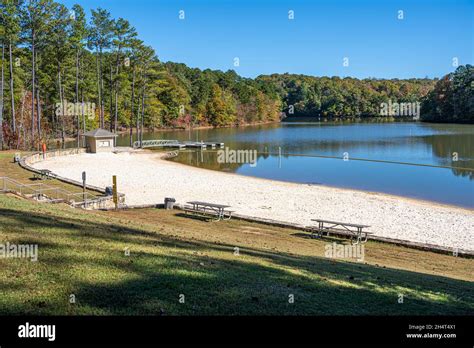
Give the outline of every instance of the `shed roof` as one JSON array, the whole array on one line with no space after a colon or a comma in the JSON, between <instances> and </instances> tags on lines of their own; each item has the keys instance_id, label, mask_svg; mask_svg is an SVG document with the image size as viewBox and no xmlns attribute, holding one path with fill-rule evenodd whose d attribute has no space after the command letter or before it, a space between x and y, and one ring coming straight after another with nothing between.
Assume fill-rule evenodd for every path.
<instances>
[{"instance_id":1,"label":"shed roof","mask_svg":"<svg viewBox=\"0 0 474 348\"><path fill-rule=\"evenodd\" d=\"M84 133L83 136L88 137L100 138L107 137L116 137L117 135L106 130L98 128L99 129L97 129Z\"/></svg>"}]
</instances>

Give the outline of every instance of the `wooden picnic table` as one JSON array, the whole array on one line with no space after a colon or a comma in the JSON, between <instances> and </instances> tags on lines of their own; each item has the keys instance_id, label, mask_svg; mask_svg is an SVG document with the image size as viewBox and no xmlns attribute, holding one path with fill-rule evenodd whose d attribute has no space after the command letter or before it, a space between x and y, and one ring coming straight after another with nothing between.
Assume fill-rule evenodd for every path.
<instances>
[{"instance_id":1,"label":"wooden picnic table","mask_svg":"<svg viewBox=\"0 0 474 348\"><path fill-rule=\"evenodd\" d=\"M185 212L190 212L198 214L210 215L214 215L217 221L224 220L230 220L233 212L225 209L230 207L229 205L225 205L206 202L198 201L191 201L187 203L192 205L192 209L190 208L184 208ZM226 214L228 216L226 219Z\"/></svg>"},{"instance_id":2,"label":"wooden picnic table","mask_svg":"<svg viewBox=\"0 0 474 348\"><path fill-rule=\"evenodd\" d=\"M373 233L362 230L371 226L367 225L349 223L328 220L316 219L312 219L310 220L318 222L317 233L320 238L325 231L328 235L330 231L334 231L336 227L340 227L341 231L348 233L351 238L351 242L352 244L355 237L356 241L354 244L363 243L367 242L368 235ZM312 235L314 232L312 230Z\"/></svg>"}]
</instances>

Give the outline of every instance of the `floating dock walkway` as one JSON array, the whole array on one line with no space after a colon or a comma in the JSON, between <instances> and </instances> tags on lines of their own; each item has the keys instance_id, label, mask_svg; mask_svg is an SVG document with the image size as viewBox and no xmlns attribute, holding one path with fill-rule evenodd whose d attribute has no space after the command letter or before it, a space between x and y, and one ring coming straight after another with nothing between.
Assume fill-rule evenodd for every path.
<instances>
[{"instance_id":1,"label":"floating dock walkway","mask_svg":"<svg viewBox=\"0 0 474 348\"><path fill-rule=\"evenodd\" d=\"M188 148L196 148L205 149L208 147L214 149L219 146L220 148L224 147L224 143L218 142L205 142L203 141L199 142L187 141L181 142L177 140L167 140L159 139L157 140L150 140L136 141L132 144L135 149L140 148L148 148L152 147L173 148L183 149Z\"/></svg>"}]
</instances>

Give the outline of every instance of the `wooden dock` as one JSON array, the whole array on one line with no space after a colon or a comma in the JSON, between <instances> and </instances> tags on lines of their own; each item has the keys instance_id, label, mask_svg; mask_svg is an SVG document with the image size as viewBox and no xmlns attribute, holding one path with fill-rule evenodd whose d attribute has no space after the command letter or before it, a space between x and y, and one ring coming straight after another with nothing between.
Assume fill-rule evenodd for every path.
<instances>
[{"instance_id":1,"label":"wooden dock","mask_svg":"<svg viewBox=\"0 0 474 348\"><path fill-rule=\"evenodd\" d=\"M216 142L203 142L203 144L205 144L207 146L212 147L210 148L215 149L217 147L222 148L224 147L224 143Z\"/></svg>"},{"instance_id":2,"label":"wooden dock","mask_svg":"<svg viewBox=\"0 0 474 348\"><path fill-rule=\"evenodd\" d=\"M181 142L177 140L171 140L157 139L155 140L151 140L135 141L133 145L134 148L149 148L153 147L170 148L179 148L177 149L194 148L205 149L209 147L210 148L214 149L218 147L223 148L225 143L219 142L189 141L185 141Z\"/></svg>"},{"instance_id":3,"label":"wooden dock","mask_svg":"<svg viewBox=\"0 0 474 348\"><path fill-rule=\"evenodd\" d=\"M187 148L198 148L205 149L207 148L207 144L203 142L199 142L185 141L187 142L183 142L182 145Z\"/></svg>"}]
</instances>

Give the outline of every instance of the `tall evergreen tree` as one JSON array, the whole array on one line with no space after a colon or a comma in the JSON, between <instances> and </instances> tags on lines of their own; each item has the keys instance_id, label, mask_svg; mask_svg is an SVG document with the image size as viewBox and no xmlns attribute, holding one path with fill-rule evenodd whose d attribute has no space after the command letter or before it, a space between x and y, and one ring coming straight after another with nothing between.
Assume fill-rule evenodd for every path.
<instances>
[{"instance_id":1,"label":"tall evergreen tree","mask_svg":"<svg viewBox=\"0 0 474 348\"><path fill-rule=\"evenodd\" d=\"M36 63L37 57L36 48L39 41L40 45L45 38L47 31L56 27L49 27L49 19L55 7L56 6L60 6L51 0L28 0L22 12L22 26L25 33L25 39L29 44L31 51L31 131L32 144L34 144L35 128L35 102L36 96L35 92L36 84ZM38 123L40 122L39 115L37 115L38 119Z\"/></svg>"},{"instance_id":2,"label":"tall evergreen tree","mask_svg":"<svg viewBox=\"0 0 474 348\"><path fill-rule=\"evenodd\" d=\"M72 7L73 12L72 21L72 30L70 39L72 47L75 51L75 100L76 106L79 102L80 98L79 82L80 74L81 65L80 67L81 56L83 52L86 38L88 33L85 13L83 9L80 5L76 4ZM80 139L81 125L80 127L81 118L79 114L76 114L76 128L77 146L80 147ZM81 112L83 111L84 106L82 103Z\"/></svg>"},{"instance_id":3,"label":"tall evergreen tree","mask_svg":"<svg viewBox=\"0 0 474 348\"><path fill-rule=\"evenodd\" d=\"M88 42L89 42L89 47L95 48L96 54L97 70L98 102L100 110L100 127L105 128L104 111L104 102L103 98L104 84L102 62L104 50L110 48L113 31L113 21L110 17L110 13L103 9L99 8L96 10L92 10L92 22L90 26Z\"/></svg>"},{"instance_id":4,"label":"tall evergreen tree","mask_svg":"<svg viewBox=\"0 0 474 348\"><path fill-rule=\"evenodd\" d=\"M13 59L14 55L13 51L18 41L21 30L20 23L20 10L21 2L17 2L12 0L5 0L2 4L2 21L4 24L4 39L7 44L8 42L9 62L9 77L10 99L10 116L12 132L15 134L17 130L15 106L14 70L14 64Z\"/></svg>"}]
</instances>

